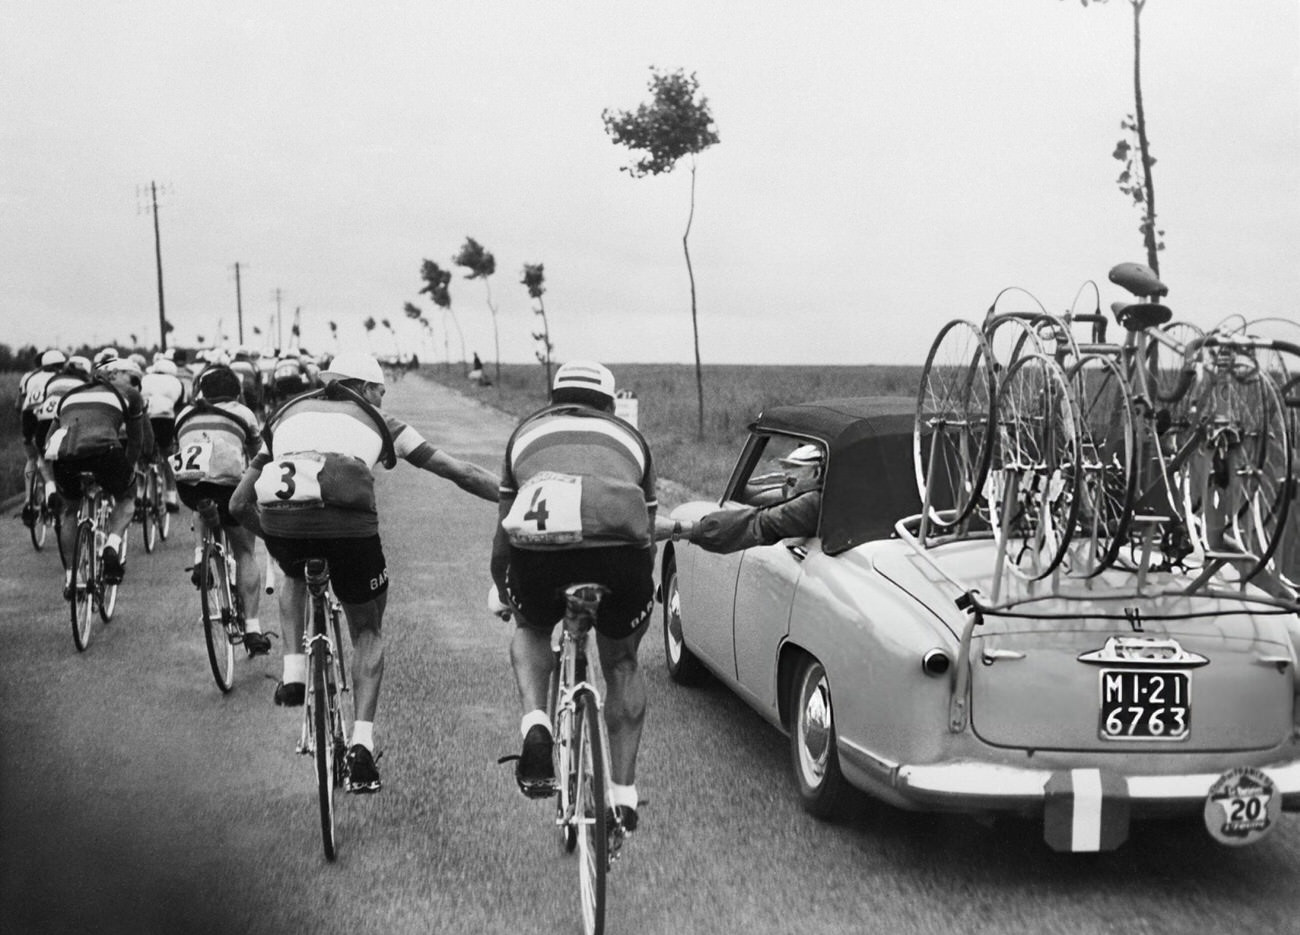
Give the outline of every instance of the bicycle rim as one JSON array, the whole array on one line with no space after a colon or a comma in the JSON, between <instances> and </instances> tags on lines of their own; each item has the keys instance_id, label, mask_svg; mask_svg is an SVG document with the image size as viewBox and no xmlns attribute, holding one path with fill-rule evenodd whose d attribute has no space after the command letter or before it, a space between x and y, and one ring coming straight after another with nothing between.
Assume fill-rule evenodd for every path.
<instances>
[{"instance_id":1,"label":"bicycle rim","mask_svg":"<svg viewBox=\"0 0 1300 935\"><path fill-rule=\"evenodd\" d=\"M156 522L159 536L164 542L169 537L171 522L171 512L167 507L163 493L165 486L162 482L155 467L153 479L157 493L154 499L154 505L156 516Z\"/></svg>"},{"instance_id":2,"label":"bicycle rim","mask_svg":"<svg viewBox=\"0 0 1300 935\"><path fill-rule=\"evenodd\" d=\"M952 320L942 329L932 345L924 367L917 402L913 436L913 462L921 502L929 504L929 520L940 525L951 526L962 522L976 505L988 470L992 449L990 438L995 392L994 368L988 343L978 328L964 320Z\"/></svg>"},{"instance_id":3,"label":"bicycle rim","mask_svg":"<svg viewBox=\"0 0 1300 935\"><path fill-rule=\"evenodd\" d=\"M557 791L555 799L557 843L561 853L570 855L578 844L577 826L573 820L578 780L577 759L574 754L576 743L573 713L570 709L552 715L552 722L555 726L553 751L555 775L557 779Z\"/></svg>"},{"instance_id":4,"label":"bicycle rim","mask_svg":"<svg viewBox=\"0 0 1300 935\"><path fill-rule=\"evenodd\" d=\"M45 503L46 495L46 488L42 477L39 472L32 477L29 487L28 504L33 510L33 521L29 531L34 550L39 551L43 549L47 536L49 516Z\"/></svg>"},{"instance_id":5,"label":"bicycle rim","mask_svg":"<svg viewBox=\"0 0 1300 935\"><path fill-rule=\"evenodd\" d=\"M335 752L329 705L328 680L329 659L323 640L314 639L311 645L310 656L312 711L312 725L323 850L327 860L334 860L337 854L334 822ZM313 636L325 634L324 610L313 598Z\"/></svg>"},{"instance_id":6,"label":"bicycle rim","mask_svg":"<svg viewBox=\"0 0 1300 935\"><path fill-rule=\"evenodd\" d=\"M577 748L575 752L579 778L576 791L575 816L578 827L579 883L584 932L588 935L601 935L604 930L607 874L609 867L609 853L607 783L603 745L596 702L590 692L581 691L576 699Z\"/></svg>"},{"instance_id":7,"label":"bicycle rim","mask_svg":"<svg viewBox=\"0 0 1300 935\"><path fill-rule=\"evenodd\" d=\"M74 644L78 651L84 651L90 642L92 628L93 602L93 535L89 523L78 524L72 551L72 595L70 601L71 621Z\"/></svg>"},{"instance_id":8,"label":"bicycle rim","mask_svg":"<svg viewBox=\"0 0 1300 935\"><path fill-rule=\"evenodd\" d=\"M157 519L155 510L158 496L156 479L152 473L146 476L144 486L144 493L143 502L139 506L143 542L146 553L152 553L156 546L158 538Z\"/></svg>"},{"instance_id":9,"label":"bicycle rim","mask_svg":"<svg viewBox=\"0 0 1300 935\"><path fill-rule=\"evenodd\" d=\"M1234 525L1238 539L1260 558L1245 574L1244 578L1249 581L1269 567L1279 567L1274 558L1285 533L1293 493L1293 441L1288 430L1287 415L1280 394L1271 379L1261 375L1255 379L1261 405L1250 427L1244 448L1249 460L1235 479L1240 487L1241 508L1235 511Z\"/></svg>"},{"instance_id":10,"label":"bicycle rim","mask_svg":"<svg viewBox=\"0 0 1300 935\"><path fill-rule=\"evenodd\" d=\"M224 578L224 559L214 548L210 536L205 535L202 562L200 570L200 592L203 626L210 668L217 685L223 693L229 692L233 685L234 652L222 619L222 603L220 595L223 589L222 582Z\"/></svg>"}]
</instances>

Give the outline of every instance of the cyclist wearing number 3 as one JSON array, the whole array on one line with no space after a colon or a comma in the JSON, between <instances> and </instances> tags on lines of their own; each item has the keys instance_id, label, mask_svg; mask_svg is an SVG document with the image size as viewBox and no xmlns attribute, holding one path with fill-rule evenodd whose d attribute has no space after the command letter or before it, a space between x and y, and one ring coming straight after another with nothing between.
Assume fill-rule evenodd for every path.
<instances>
[{"instance_id":1,"label":"cyclist wearing number 3","mask_svg":"<svg viewBox=\"0 0 1300 935\"><path fill-rule=\"evenodd\" d=\"M384 666L381 626L388 586L388 573L380 541L372 471L379 462L391 469L399 457L419 468L448 479L469 493L494 502L497 498L497 478L485 469L436 449L415 430L378 410L385 391L385 378L376 358L362 352L341 352L320 375L326 386L293 398L279 409L263 430L263 444L232 498L232 509L242 524L259 532L287 578L280 594L280 618L286 629L283 679L275 693L276 704L298 706L304 701L307 661L302 649L306 596L305 561L315 557L328 561L332 587L345 612L354 649L355 722L348 755L348 792L375 792L381 787L375 764L373 726Z\"/></svg>"},{"instance_id":2,"label":"cyclist wearing number 3","mask_svg":"<svg viewBox=\"0 0 1300 935\"><path fill-rule=\"evenodd\" d=\"M609 733L614 807L626 831L636 830L638 800L634 784L635 764L646 707L646 691L636 654L653 610L653 576L656 482L649 446L634 426L614 416L615 384L613 374L599 362L573 361L558 368L553 385L552 404L521 421L508 442L502 472L498 526L493 544L491 570L500 600L517 610L511 653L522 710L523 749L516 768L517 783L526 796L548 795L553 787L552 740L546 708L548 687L554 663L550 634L565 612L564 588L575 583L599 583L611 589L599 608L596 626L599 657L606 682L605 710Z\"/></svg>"},{"instance_id":3,"label":"cyclist wearing number 3","mask_svg":"<svg viewBox=\"0 0 1300 935\"><path fill-rule=\"evenodd\" d=\"M262 581L261 569L255 557L256 538L253 531L241 527L229 511L231 497L259 444L255 414L241 401L241 381L229 366L215 364L201 372L194 382L195 402L181 411L174 426L178 449L171 461L181 502L196 512L194 558L191 581L201 588L203 520L199 504L208 499L216 506L219 524L224 528L236 563L236 578L245 616L244 649L251 655L264 655L270 651L270 640L262 631L259 616Z\"/></svg>"}]
</instances>

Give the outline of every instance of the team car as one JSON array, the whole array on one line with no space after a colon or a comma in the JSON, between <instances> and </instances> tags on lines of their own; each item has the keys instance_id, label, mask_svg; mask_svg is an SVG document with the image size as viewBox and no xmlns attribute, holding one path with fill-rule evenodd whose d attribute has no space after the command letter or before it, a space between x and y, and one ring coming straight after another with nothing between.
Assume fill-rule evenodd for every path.
<instances>
[{"instance_id":1,"label":"team car","mask_svg":"<svg viewBox=\"0 0 1300 935\"><path fill-rule=\"evenodd\" d=\"M997 561L997 536L971 535L926 543L917 538L923 506L914 468L915 398L843 398L768 408L754 421L719 500L681 504L671 517L687 525L711 511L744 507L790 449L815 444L825 455L821 510L816 535L719 555L684 540L666 542L661 552L662 624L668 671L673 682L687 685L711 673L789 738L794 779L805 807L816 816L832 817L853 788L904 809L1040 819L1048 846L1065 851L1105 851L1121 846L1138 818L1185 816L1203 822L1210 834L1226 845L1252 843L1278 826L1283 811L1300 811L1300 721L1296 669L1300 630L1292 601L1272 598L1250 585L1210 587L1197 570L1136 568L1120 562L1070 589L1008 573Z\"/></svg>"}]
</instances>

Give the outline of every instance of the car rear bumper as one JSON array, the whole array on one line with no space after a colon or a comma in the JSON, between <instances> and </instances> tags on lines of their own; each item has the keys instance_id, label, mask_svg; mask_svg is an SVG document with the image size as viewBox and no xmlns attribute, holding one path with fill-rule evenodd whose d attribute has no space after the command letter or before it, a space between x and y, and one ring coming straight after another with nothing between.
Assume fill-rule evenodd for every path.
<instances>
[{"instance_id":1,"label":"car rear bumper","mask_svg":"<svg viewBox=\"0 0 1300 935\"><path fill-rule=\"evenodd\" d=\"M1044 816L1049 842L1053 844L1051 825L1056 815L1066 824L1063 850L1104 850L1119 845L1127 836L1129 817L1200 813L1221 774L1123 775L1096 769L1037 770L972 761L959 761L932 765L899 765L894 774L893 788L904 800L921 808L975 812L1016 811ZM1300 760L1256 767L1273 782L1283 811L1300 811Z\"/></svg>"}]
</instances>

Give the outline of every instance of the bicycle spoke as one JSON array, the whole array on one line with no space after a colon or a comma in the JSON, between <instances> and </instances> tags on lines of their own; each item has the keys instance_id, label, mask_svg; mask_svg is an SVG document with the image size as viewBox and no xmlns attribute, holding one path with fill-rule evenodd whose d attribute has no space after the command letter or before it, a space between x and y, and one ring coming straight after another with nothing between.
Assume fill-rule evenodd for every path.
<instances>
[{"instance_id":1,"label":"bicycle spoke","mask_svg":"<svg viewBox=\"0 0 1300 935\"><path fill-rule=\"evenodd\" d=\"M233 688L234 649L229 638L226 624L229 614L229 589L223 552L214 540L212 533L208 531L204 535L203 553L200 568L200 601L205 640L211 672L218 687L224 694Z\"/></svg>"},{"instance_id":2,"label":"bicycle spoke","mask_svg":"<svg viewBox=\"0 0 1300 935\"><path fill-rule=\"evenodd\" d=\"M599 935L604 929L607 872L609 868L608 803L603 744L595 699L589 691L578 692L576 717L578 738L577 759L579 770L574 816L578 822L579 879L584 931L590 935Z\"/></svg>"}]
</instances>

